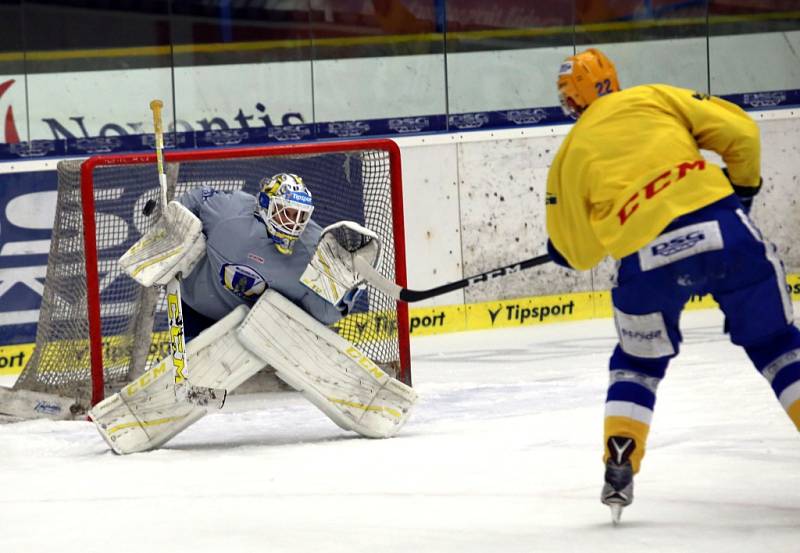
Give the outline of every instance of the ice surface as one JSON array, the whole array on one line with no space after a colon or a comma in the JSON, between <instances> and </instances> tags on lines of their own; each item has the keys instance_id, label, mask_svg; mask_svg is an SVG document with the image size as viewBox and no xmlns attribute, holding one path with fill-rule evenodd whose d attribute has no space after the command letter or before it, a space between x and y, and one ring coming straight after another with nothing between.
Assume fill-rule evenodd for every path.
<instances>
[{"instance_id":1,"label":"ice surface","mask_svg":"<svg viewBox=\"0 0 800 553\"><path fill-rule=\"evenodd\" d=\"M661 386L647 454L636 484L634 505L624 511L621 526L612 527L608 509L600 504L602 423L608 356L614 343L613 322L605 320L417 338L412 343L415 385L422 397L414 415L399 437L383 441L363 439L339 429L297 394L234 397L222 412L211 414L158 451L122 457L111 454L90 422L37 421L0 426L0 552L185 552L557 552L561 553L752 552L800 552L800 437L763 380L749 364L744 354L726 341L717 312L703 311L684 315L685 346Z\"/></svg>"}]
</instances>

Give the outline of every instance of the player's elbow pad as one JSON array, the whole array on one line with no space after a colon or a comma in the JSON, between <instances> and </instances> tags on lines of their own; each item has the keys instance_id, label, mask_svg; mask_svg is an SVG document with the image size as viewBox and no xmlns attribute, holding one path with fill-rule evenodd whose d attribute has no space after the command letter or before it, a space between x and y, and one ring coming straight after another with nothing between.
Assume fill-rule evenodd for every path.
<instances>
[{"instance_id":1,"label":"player's elbow pad","mask_svg":"<svg viewBox=\"0 0 800 553\"><path fill-rule=\"evenodd\" d=\"M566 268L573 269L573 268L566 259L555 247L550 239L548 239L547 244L547 250L550 257L553 262L557 264Z\"/></svg>"}]
</instances>

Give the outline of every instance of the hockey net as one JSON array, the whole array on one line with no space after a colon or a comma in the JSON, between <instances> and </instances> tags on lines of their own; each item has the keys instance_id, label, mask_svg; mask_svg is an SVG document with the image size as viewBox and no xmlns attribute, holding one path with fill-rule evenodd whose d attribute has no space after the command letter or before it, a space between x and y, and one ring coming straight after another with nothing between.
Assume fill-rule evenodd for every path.
<instances>
[{"instance_id":1,"label":"hockey net","mask_svg":"<svg viewBox=\"0 0 800 553\"><path fill-rule=\"evenodd\" d=\"M78 415L146 370L150 365L168 353L163 290L141 287L118 268L117 260L160 217L160 206L147 216L142 211L149 200L158 201L159 187L154 154L142 155L97 156L84 161L63 161L58 164L58 200L34 353L11 392L40 393L70 399L71 416ZM194 187L210 186L222 191L242 190L256 195L261 178L281 172L299 173L310 190L315 202L314 220L323 227L340 220L353 220L373 230L380 238L384 249L379 272L405 287L405 261L399 148L387 139L236 149L166 152L168 196L173 198ZM335 324L335 330L404 382L411 383L407 307L369 286L350 315ZM47 415L48 403L39 402L36 416ZM0 396L0 413L4 413L4 398Z\"/></svg>"}]
</instances>

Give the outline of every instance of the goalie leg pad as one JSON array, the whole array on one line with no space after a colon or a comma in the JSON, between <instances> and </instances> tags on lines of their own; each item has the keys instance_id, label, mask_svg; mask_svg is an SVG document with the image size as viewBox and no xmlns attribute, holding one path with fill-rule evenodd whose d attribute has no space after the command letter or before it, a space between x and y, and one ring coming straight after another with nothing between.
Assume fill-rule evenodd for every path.
<instances>
[{"instance_id":1,"label":"goalie leg pad","mask_svg":"<svg viewBox=\"0 0 800 553\"><path fill-rule=\"evenodd\" d=\"M230 391L234 390L264 367L266 363L240 342L236 330L246 318L249 310L246 306L240 305L224 318L200 334L187 345L187 354L191 384L205 387L223 389Z\"/></svg>"},{"instance_id":2,"label":"goalie leg pad","mask_svg":"<svg viewBox=\"0 0 800 553\"><path fill-rule=\"evenodd\" d=\"M354 431L366 437L383 438L395 435L404 425L417 398L414 390L389 376L356 347L275 291L267 290L253 307L239 330L240 341L276 369L278 376L299 391L343 429Z\"/></svg>"},{"instance_id":3,"label":"goalie leg pad","mask_svg":"<svg viewBox=\"0 0 800 553\"><path fill-rule=\"evenodd\" d=\"M175 397L173 368L169 357L165 357L160 363L146 372L138 379L124 387L121 391L105 399L90 409L89 416L96 426L101 435L115 453L126 454L156 449L190 425L205 415L207 409L187 403L177 401Z\"/></svg>"},{"instance_id":4,"label":"goalie leg pad","mask_svg":"<svg viewBox=\"0 0 800 553\"><path fill-rule=\"evenodd\" d=\"M112 396L101 402L91 409L89 414L104 439L117 454L125 454L154 449L162 445L206 414L207 408L175 400L174 377L171 359L168 355L156 366ZM187 357L191 367L192 385L233 390L266 365L259 358L238 342L236 330L247 314L247 307L240 306L187 344Z\"/></svg>"}]
</instances>

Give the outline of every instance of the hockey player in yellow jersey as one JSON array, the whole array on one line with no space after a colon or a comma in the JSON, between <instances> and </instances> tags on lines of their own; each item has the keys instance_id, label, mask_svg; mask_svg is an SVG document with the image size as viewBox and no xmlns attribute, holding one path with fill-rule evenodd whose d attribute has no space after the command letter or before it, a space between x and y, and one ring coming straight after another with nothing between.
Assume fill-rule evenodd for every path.
<instances>
[{"instance_id":1,"label":"hockey player in yellow jersey","mask_svg":"<svg viewBox=\"0 0 800 553\"><path fill-rule=\"evenodd\" d=\"M619 261L612 297L619 342L609 360L610 378L606 402L604 432L606 474L600 500L611 507L614 523L633 498L633 477L640 469L658 388L671 358L678 354L681 338L678 322L684 305L693 294L711 294L723 310L732 343L742 346L757 369L767 380L795 426L800 430L800 332L795 326L781 262L747 215L761 185L759 129L747 113L729 102L700 92L661 84L637 86L622 90L613 64L601 51L591 48L565 60L560 69L557 84L563 110L578 120L556 154L548 175L546 205L549 254L558 263L579 270L589 270L608 255ZM700 149L716 151L726 164L722 168L703 158Z\"/></svg>"}]
</instances>

